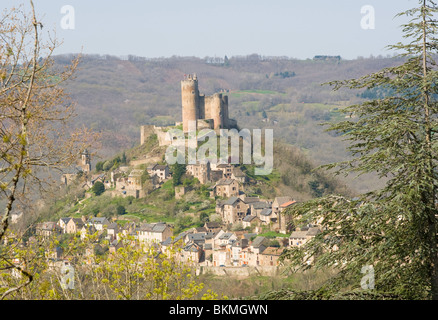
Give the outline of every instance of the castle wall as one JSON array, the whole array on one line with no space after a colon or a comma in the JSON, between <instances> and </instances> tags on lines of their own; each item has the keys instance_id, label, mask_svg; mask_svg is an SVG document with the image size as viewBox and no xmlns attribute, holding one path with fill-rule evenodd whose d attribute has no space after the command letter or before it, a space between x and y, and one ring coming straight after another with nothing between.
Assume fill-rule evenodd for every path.
<instances>
[{"instance_id":1,"label":"castle wall","mask_svg":"<svg viewBox=\"0 0 438 320\"><path fill-rule=\"evenodd\" d=\"M221 109L222 117L222 128L229 128L229 124L228 103L228 96L223 96L222 99Z\"/></svg>"},{"instance_id":2,"label":"castle wall","mask_svg":"<svg viewBox=\"0 0 438 320\"><path fill-rule=\"evenodd\" d=\"M199 98L198 105L198 120L201 119L208 119L208 117L206 117L205 100L205 95L201 94L203 95L199 95L198 100Z\"/></svg>"}]
</instances>

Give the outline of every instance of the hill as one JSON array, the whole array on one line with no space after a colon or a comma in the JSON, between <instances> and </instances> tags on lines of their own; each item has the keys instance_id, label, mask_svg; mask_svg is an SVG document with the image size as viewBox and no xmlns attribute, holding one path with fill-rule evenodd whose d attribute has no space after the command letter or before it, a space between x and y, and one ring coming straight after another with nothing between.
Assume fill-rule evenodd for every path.
<instances>
[{"instance_id":1,"label":"hill","mask_svg":"<svg viewBox=\"0 0 438 320\"><path fill-rule=\"evenodd\" d=\"M187 190L181 198L175 197L175 168L171 167L173 175L159 183L153 180L146 170L153 163L163 163L165 148L158 145L156 135L151 134L144 144L125 150L111 158L98 162L96 169L87 174L79 174L69 183L50 199L46 199L46 204L38 215L41 221L56 221L63 217L88 217L101 216L139 222L167 222L175 227L175 234L193 227L200 227L207 221L222 221L216 210L218 201L223 197L211 195L211 188L216 182L201 183L198 179L187 173L183 175L180 182ZM235 165L246 175L246 183L240 183L239 190L249 197L257 197L263 200L270 201L279 196L289 196L300 202L325 194L339 193L348 195L349 189L320 170L315 170L315 165L298 148L279 142L274 144L274 169L271 174L264 176L254 175L254 165ZM142 170L141 196L137 198L122 191L127 190L119 185L128 174L136 170ZM106 185L106 191L99 195L95 195L89 181L97 181L96 177ZM116 188L110 182L113 178L116 182Z\"/></svg>"},{"instance_id":2,"label":"hill","mask_svg":"<svg viewBox=\"0 0 438 320\"><path fill-rule=\"evenodd\" d=\"M253 55L223 59L211 58L180 57L148 59L131 56L125 59L109 56L85 55L74 80L66 85L72 97L77 103L77 119L75 124L79 126L85 125L102 133L102 147L99 151L101 157L108 157L124 149L134 147L139 141L139 127L146 124L169 125L181 120L181 111L180 82L187 73L196 73L202 80L199 89L207 95L224 90L229 96L230 116L249 129L256 128L273 128L275 138L303 150L317 165L348 158L344 144L339 137L325 132L320 123L340 119L338 109L362 99L357 92L341 91L333 92L329 86L320 86L324 82L358 77L398 63L396 58L377 58L350 60L297 60L281 57L264 57ZM368 176L354 182L346 181L350 187L363 192L379 182L373 177ZM56 58L57 64L61 66L68 63L72 56L64 55Z\"/></svg>"}]
</instances>

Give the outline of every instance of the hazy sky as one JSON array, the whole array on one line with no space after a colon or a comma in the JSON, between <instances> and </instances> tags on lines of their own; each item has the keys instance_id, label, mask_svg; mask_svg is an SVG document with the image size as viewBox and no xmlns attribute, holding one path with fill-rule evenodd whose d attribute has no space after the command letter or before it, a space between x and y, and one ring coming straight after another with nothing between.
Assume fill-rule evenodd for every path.
<instances>
[{"instance_id":1,"label":"hazy sky","mask_svg":"<svg viewBox=\"0 0 438 320\"><path fill-rule=\"evenodd\" d=\"M299 0L224 0L220 1L202 0L160 0L154 1L142 0L108 1L98 0L34 0L35 6L44 26L43 32L56 29L57 37L65 41L56 53L92 53L116 55L126 55L130 54L146 57L193 56L199 57L245 55L255 53L271 56L286 56L302 59L311 58L315 55L340 55L346 59L353 59L359 56L382 55L393 54L384 47L402 40L400 24L404 22L401 18L393 18L396 14L406 9L417 6L419 0L315 0L311 1ZM370 26L371 20L365 19L371 12L361 13L361 8L368 5L373 7L375 19L374 29L363 29L361 21ZM62 24L72 27L71 21L65 18L71 11L61 13L61 8L69 4L74 10L74 29L63 29ZM1 7L6 8L22 3L27 4L28 0L0 0Z\"/></svg>"}]
</instances>

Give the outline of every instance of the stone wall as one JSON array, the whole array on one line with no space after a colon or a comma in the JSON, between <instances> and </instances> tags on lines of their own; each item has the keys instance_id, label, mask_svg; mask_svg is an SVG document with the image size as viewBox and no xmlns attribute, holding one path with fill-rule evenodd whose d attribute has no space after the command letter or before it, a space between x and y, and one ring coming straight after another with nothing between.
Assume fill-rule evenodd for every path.
<instances>
[{"instance_id":1,"label":"stone wall","mask_svg":"<svg viewBox=\"0 0 438 320\"><path fill-rule=\"evenodd\" d=\"M196 269L196 275L205 274L212 274L218 276L244 277L255 276L276 276L281 274L281 268L276 266L259 266L255 267L251 266L243 267L228 267L206 266L201 266Z\"/></svg>"}]
</instances>

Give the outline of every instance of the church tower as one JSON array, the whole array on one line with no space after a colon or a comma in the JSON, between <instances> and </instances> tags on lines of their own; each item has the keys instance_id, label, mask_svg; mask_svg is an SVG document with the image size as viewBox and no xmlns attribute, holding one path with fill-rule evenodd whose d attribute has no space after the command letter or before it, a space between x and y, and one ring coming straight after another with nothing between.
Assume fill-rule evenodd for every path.
<instances>
[{"instance_id":1,"label":"church tower","mask_svg":"<svg viewBox=\"0 0 438 320\"><path fill-rule=\"evenodd\" d=\"M86 149L82 152L81 157L81 167L83 172L87 173L91 171L91 158L89 153L87 149Z\"/></svg>"}]
</instances>

